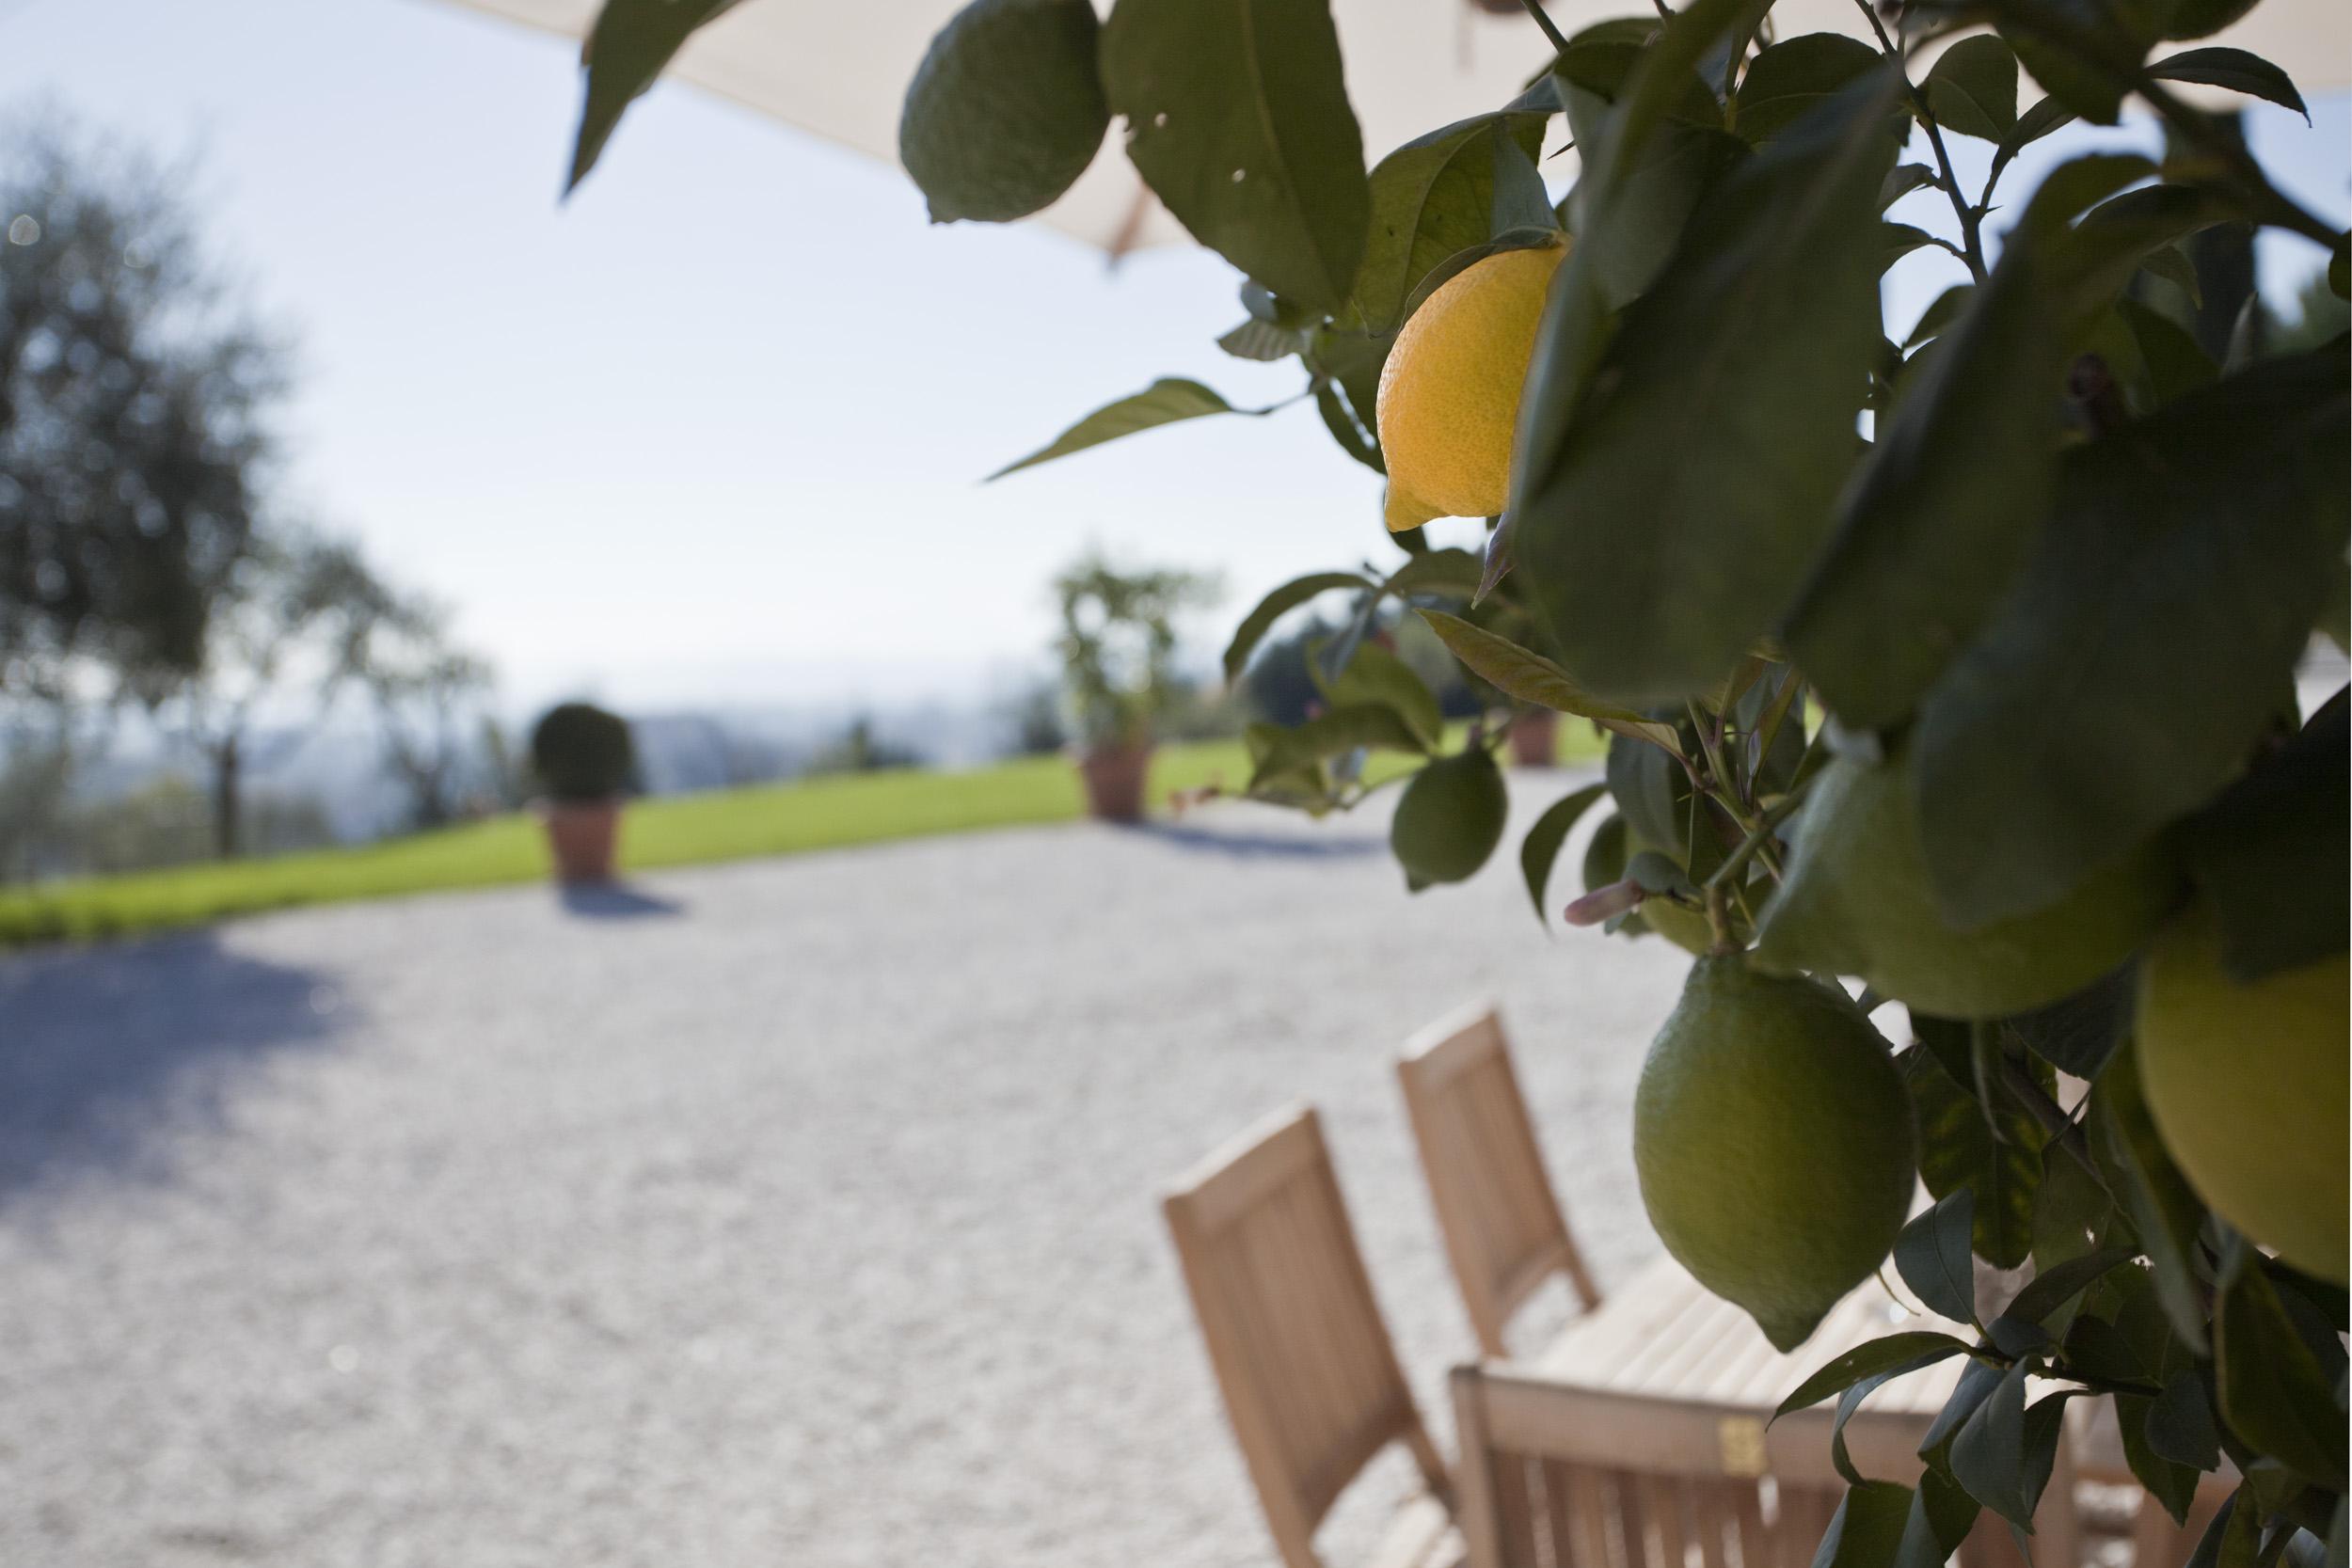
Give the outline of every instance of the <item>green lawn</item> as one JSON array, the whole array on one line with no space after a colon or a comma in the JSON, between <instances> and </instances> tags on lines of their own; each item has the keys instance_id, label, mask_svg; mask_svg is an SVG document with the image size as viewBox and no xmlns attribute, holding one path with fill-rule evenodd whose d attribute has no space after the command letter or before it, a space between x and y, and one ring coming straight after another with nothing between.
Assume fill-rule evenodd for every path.
<instances>
[{"instance_id":1,"label":"green lawn","mask_svg":"<svg viewBox=\"0 0 2352 1568\"><path fill-rule=\"evenodd\" d=\"M539 879L549 873L547 851L536 820L519 814L367 846L52 884L30 890L0 890L0 946L120 935L201 924L261 911ZM1060 821L1081 815L1077 777L1065 760L1049 755L956 772L913 771L833 776L781 784L640 801L630 806L623 827L622 864L628 871L726 861L996 827ZM1165 746L1154 760L1151 799L1217 782L1237 789L1249 775L1247 755L1238 740ZM1564 725L1562 751L1569 756L1597 756L1597 748Z\"/></svg>"}]
</instances>

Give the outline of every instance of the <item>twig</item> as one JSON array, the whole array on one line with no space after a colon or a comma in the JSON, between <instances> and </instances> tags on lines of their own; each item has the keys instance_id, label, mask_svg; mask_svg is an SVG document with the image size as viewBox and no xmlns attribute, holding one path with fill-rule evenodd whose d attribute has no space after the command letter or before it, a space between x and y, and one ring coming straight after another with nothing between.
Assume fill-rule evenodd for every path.
<instances>
[{"instance_id":1,"label":"twig","mask_svg":"<svg viewBox=\"0 0 2352 1568\"><path fill-rule=\"evenodd\" d=\"M1939 125L1922 89L1909 80L1905 55L1892 40L1880 21L1870 0L1856 0L1885 54L1894 60L1903 78L1905 87L1925 130L1940 171L1940 182L1960 221L1965 248L1958 253L1979 284L1985 282L1989 274L1983 259L1979 214L1963 198Z\"/></svg>"},{"instance_id":2,"label":"twig","mask_svg":"<svg viewBox=\"0 0 2352 1568\"><path fill-rule=\"evenodd\" d=\"M1521 0L1523 7L1534 19L1557 53L1565 53L1568 47L1568 41L1560 32L1544 9L1540 0Z\"/></svg>"},{"instance_id":3,"label":"twig","mask_svg":"<svg viewBox=\"0 0 2352 1568\"><path fill-rule=\"evenodd\" d=\"M1811 783L1809 779L1764 810L1756 825L1708 878L1704 885L1708 891L1727 882L1772 838L1774 832L1798 807Z\"/></svg>"}]
</instances>

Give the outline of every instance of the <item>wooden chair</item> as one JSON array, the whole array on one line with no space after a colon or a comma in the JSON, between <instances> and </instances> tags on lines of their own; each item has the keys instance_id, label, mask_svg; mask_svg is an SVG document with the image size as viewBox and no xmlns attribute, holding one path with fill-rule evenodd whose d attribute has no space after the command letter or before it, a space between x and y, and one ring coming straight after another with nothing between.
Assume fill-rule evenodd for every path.
<instances>
[{"instance_id":1,"label":"wooden chair","mask_svg":"<svg viewBox=\"0 0 2352 1568\"><path fill-rule=\"evenodd\" d=\"M1459 1368L1452 1377L1460 1450L1458 1515L1471 1568L1688 1568L1694 1554L1703 1568L1808 1568L1846 1486L1830 1461L1828 1412L1804 1411L1767 1426L1766 1410L1577 1388L1502 1366ZM1863 1407L1844 1428L1848 1448L1862 1474L1915 1484L1919 1469L1920 1419ZM2036 1568L2075 1568L2071 1465L2062 1456L2037 1524ZM1964 1568L2000 1568L2019 1562L2005 1525L1984 1516L1958 1556Z\"/></svg>"},{"instance_id":2,"label":"wooden chair","mask_svg":"<svg viewBox=\"0 0 2352 1568\"><path fill-rule=\"evenodd\" d=\"M1321 1568L1312 1535L1338 1497L1378 1452L1400 1441L1409 1450L1430 1493L1402 1513L1377 1561L1414 1568L1442 1553L1451 1537L1449 1480L1408 1389L1374 1296L1315 1112L1302 1109L1257 1130L1207 1162L1165 1199L1164 1210L1227 1412L1280 1555L1288 1568Z\"/></svg>"},{"instance_id":3,"label":"wooden chair","mask_svg":"<svg viewBox=\"0 0 2352 1568\"><path fill-rule=\"evenodd\" d=\"M1486 1356L1505 1356L1505 1326L1526 1299L1554 1275L1565 1272L1584 1310L1597 1307L1601 1298L1570 1232L1545 1167L1499 1019L1492 1009L1481 1008L1445 1020L1416 1037L1397 1064L1400 1084L1446 1250L1477 1340Z\"/></svg>"}]
</instances>

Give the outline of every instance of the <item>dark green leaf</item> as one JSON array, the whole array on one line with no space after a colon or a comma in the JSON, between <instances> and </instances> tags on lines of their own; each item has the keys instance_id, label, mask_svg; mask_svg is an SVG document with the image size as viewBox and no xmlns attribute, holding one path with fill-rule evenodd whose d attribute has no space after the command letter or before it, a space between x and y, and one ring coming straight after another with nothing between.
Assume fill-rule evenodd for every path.
<instances>
[{"instance_id":1,"label":"dark green leaf","mask_svg":"<svg viewBox=\"0 0 2352 1568\"><path fill-rule=\"evenodd\" d=\"M1966 1538L1979 1512L1979 1505L1941 1470L1931 1465L1922 1472L1895 1559L1894 1568L1944 1568Z\"/></svg>"},{"instance_id":2,"label":"dark green leaf","mask_svg":"<svg viewBox=\"0 0 2352 1568\"><path fill-rule=\"evenodd\" d=\"M1443 261L1518 228L1556 228L1548 192L1534 161L1543 135L1545 116L1504 113L1466 119L1418 138L1382 159L1370 175L1371 234L1351 292L1350 306L1372 331L1391 331L1404 319L1406 303L1422 280Z\"/></svg>"},{"instance_id":3,"label":"dark green leaf","mask_svg":"<svg viewBox=\"0 0 2352 1568\"><path fill-rule=\"evenodd\" d=\"M2153 1498L2178 1523L2185 1523L2201 1480L2199 1468L2162 1457L2150 1443L2147 1429L2156 1401L2147 1396L2119 1394L2114 1396L2116 1416L2127 1466Z\"/></svg>"},{"instance_id":4,"label":"dark green leaf","mask_svg":"<svg viewBox=\"0 0 2352 1568\"><path fill-rule=\"evenodd\" d=\"M1047 445L988 476L991 481L1115 439L1176 421L1216 414L1261 411L1236 409L1214 390L1197 382L1181 378L1162 378L1141 392L1119 400L1084 418Z\"/></svg>"},{"instance_id":5,"label":"dark green leaf","mask_svg":"<svg viewBox=\"0 0 2352 1568\"><path fill-rule=\"evenodd\" d=\"M1931 1331L1911 1331L1875 1338L1836 1356L1802 1383L1775 1408L1773 1418L1805 1408L1876 1375L1891 1376L1916 1370L1966 1352L1968 1345L1952 1336Z\"/></svg>"},{"instance_id":6,"label":"dark green leaf","mask_svg":"<svg viewBox=\"0 0 2352 1568\"><path fill-rule=\"evenodd\" d=\"M2090 320L2106 309L2152 254L2199 230L2239 216L2241 210L2230 197L2209 187L2157 184L2126 191L2110 198L2086 214L2056 255L2068 273L2068 286L2079 320Z\"/></svg>"},{"instance_id":7,"label":"dark green leaf","mask_svg":"<svg viewBox=\"0 0 2352 1568\"><path fill-rule=\"evenodd\" d=\"M2344 340L2328 350L2267 362L2068 454L2061 467L2054 523L2014 590L1928 697L1915 734L1923 843L1945 917L1964 928L2044 907L2225 785L2270 718L2343 556L2351 456Z\"/></svg>"},{"instance_id":8,"label":"dark green leaf","mask_svg":"<svg viewBox=\"0 0 2352 1568\"><path fill-rule=\"evenodd\" d=\"M1425 751L1437 752L1443 737L1444 721L1438 698L1409 664L1375 641L1359 641L1336 679L1321 682L1327 701L1334 707L1365 705L1384 705L1395 711Z\"/></svg>"},{"instance_id":9,"label":"dark green leaf","mask_svg":"<svg viewBox=\"0 0 2352 1568\"><path fill-rule=\"evenodd\" d=\"M1222 661L1225 677L1229 684L1238 679L1260 641L1283 615L1327 592L1343 590L1367 591L1374 586L1359 575L1341 572L1321 572L1298 578L1273 590L1241 621L1225 651Z\"/></svg>"},{"instance_id":10,"label":"dark green leaf","mask_svg":"<svg viewBox=\"0 0 2352 1568\"><path fill-rule=\"evenodd\" d=\"M1688 773L1663 748L1620 735L1610 741L1606 760L1606 777L1613 799L1636 835L1652 847L1662 848L1678 858L1688 849L1682 836L1688 828L1687 805L1692 792ZM1696 749L1695 736L1688 737L1691 747ZM1686 737L1677 732L1677 744Z\"/></svg>"},{"instance_id":11,"label":"dark green leaf","mask_svg":"<svg viewBox=\"0 0 2352 1568\"><path fill-rule=\"evenodd\" d=\"M1963 1192L1973 1196L1973 1249L1997 1267L2015 1267L2030 1253L2035 1198L2040 1186L2042 1134L2027 1114L2005 1095L1987 1106L1971 1085L1953 1077L1930 1051L1908 1051L1899 1059L1919 1125L1921 1175L1931 1194L1940 1200Z\"/></svg>"},{"instance_id":12,"label":"dark green leaf","mask_svg":"<svg viewBox=\"0 0 2352 1568\"><path fill-rule=\"evenodd\" d=\"M1419 594L1436 594L1466 599L1476 594L1485 570L1479 555L1467 549L1450 547L1431 550L1410 559L1386 580L1386 593L1402 597Z\"/></svg>"},{"instance_id":13,"label":"dark green leaf","mask_svg":"<svg viewBox=\"0 0 2352 1568\"><path fill-rule=\"evenodd\" d=\"M2329 1374L2298 1332L2264 1271L2246 1257L2249 1249L2238 1242L2216 1308L2214 1335L2220 1413L2232 1431L2255 1449L2276 1458L2324 1486L2341 1492L2346 1484L2346 1425Z\"/></svg>"},{"instance_id":14,"label":"dark green leaf","mask_svg":"<svg viewBox=\"0 0 2352 1568\"><path fill-rule=\"evenodd\" d=\"M2162 1393L2152 1401L2146 1416L2146 1435L2151 1451L2163 1460L2201 1472L2218 1468L2221 1456L2218 1435L2203 1379L2194 1368L2178 1369L2165 1382Z\"/></svg>"},{"instance_id":15,"label":"dark green leaf","mask_svg":"<svg viewBox=\"0 0 2352 1568\"><path fill-rule=\"evenodd\" d=\"M2073 1259L2040 1272L2017 1294L2004 1311L2005 1316L2041 1323L2106 1273L2138 1256L2137 1247L2116 1246Z\"/></svg>"},{"instance_id":16,"label":"dark green leaf","mask_svg":"<svg viewBox=\"0 0 2352 1568\"><path fill-rule=\"evenodd\" d=\"M1306 333L1294 329L1280 327L1251 316L1219 337L1216 341L1220 349L1235 357L1255 362L1274 362L1299 353L1306 343Z\"/></svg>"},{"instance_id":17,"label":"dark green leaf","mask_svg":"<svg viewBox=\"0 0 2352 1568\"><path fill-rule=\"evenodd\" d=\"M1709 690L1778 617L1831 524L1830 508L1856 447L1853 423L1880 342L1873 248L1877 193L1894 159L1895 139L1881 133L1896 88L1890 73L1861 82L1724 177L1652 288L1629 308L1597 378L1588 378L1580 303L1577 250L1555 291L1528 386L1513 474L1518 568L1563 649L1565 665L1603 695L1630 702L1687 696Z\"/></svg>"},{"instance_id":18,"label":"dark green leaf","mask_svg":"<svg viewBox=\"0 0 2352 1568\"><path fill-rule=\"evenodd\" d=\"M1934 1419L1918 1450L1922 1457L1931 1457L1960 1432L2002 1384L2006 1370L1990 1362L1972 1359L1964 1365L1951 1393Z\"/></svg>"},{"instance_id":19,"label":"dark green leaf","mask_svg":"<svg viewBox=\"0 0 2352 1568\"><path fill-rule=\"evenodd\" d=\"M2243 1485L2221 1504L2184 1568L2254 1568L2259 1552L2259 1509Z\"/></svg>"},{"instance_id":20,"label":"dark green leaf","mask_svg":"<svg viewBox=\"0 0 2352 1568\"><path fill-rule=\"evenodd\" d=\"M2002 144L2017 125L2018 63L2009 45L1994 34L1979 34L1961 39L1940 55L1922 86L1931 111L1944 130Z\"/></svg>"},{"instance_id":21,"label":"dark green leaf","mask_svg":"<svg viewBox=\"0 0 2352 1568\"><path fill-rule=\"evenodd\" d=\"M1259 776L1273 777L1305 765L1343 755L1360 748L1421 754L1425 749L1411 729L1392 708L1375 704L1337 707L1295 726L1250 725L1248 736Z\"/></svg>"},{"instance_id":22,"label":"dark green leaf","mask_svg":"<svg viewBox=\"0 0 2352 1568\"><path fill-rule=\"evenodd\" d=\"M1319 311L1335 314L1344 302L1365 251L1371 209L1360 132L1344 89L1340 46L1327 0L1120 0L1102 31L1101 75L1113 110L1128 119L1127 155L1155 194L1194 236L1275 293Z\"/></svg>"},{"instance_id":23,"label":"dark green leaf","mask_svg":"<svg viewBox=\"0 0 2352 1568\"><path fill-rule=\"evenodd\" d=\"M2269 61L2246 50L2223 46L2209 46L2190 50L2150 63L2146 74L2158 79L2212 86L2260 98L2296 112L2310 121L2309 109L2286 71Z\"/></svg>"},{"instance_id":24,"label":"dark green leaf","mask_svg":"<svg viewBox=\"0 0 2352 1568\"><path fill-rule=\"evenodd\" d=\"M1549 807L1524 835L1520 852L1523 879L1539 922L1549 927L1546 898L1549 881L1556 858L1570 831L1585 812L1607 793L1606 784L1597 784L1578 789Z\"/></svg>"},{"instance_id":25,"label":"dark green leaf","mask_svg":"<svg viewBox=\"0 0 2352 1568\"><path fill-rule=\"evenodd\" d=\"M1431 610L1418 611L1454 656L1480 677L1510 696L1540 706L1591 720L1613 732L1671 747L1675 744L1674 727L1647 720L1636 711L1596 700L1553 661L1456 616Z\"/></svg>"},{"instance_id":26,"label":"dark green leaf","mask_svg":"<svg viewBox=\"0 0 2352 1568\"><path fill-rule=\"evenodd\" d=\"M593 167L628 104L651 86L691 33L733 6L737 0L606 0L583 47L585 91L566 191L576 187Z\"/></svg>"},{"instance_id":27,"label":"dark green leaf","mask_svg":"<svg viewBox=\"0 0 2352 1568\"><path fill-rule=\"evenodd\" d=\"M2065 126L2077 117L2056 98L2043 98L2018 118L2002 142L2002 151L2012 157L2022 148Z\"/></svg>"},{"instance_id":28,"label":"dark green leaf","mask_svg":"<svg viewBox=\"0 0 2352 1568\"><path fill-rule=\"evenodd\" d=\"M2010 1032L2038 1056L2062 1071L2087 1081L2094 1079L2130 1028L2137 981L2137 966L2127 964L2072 996L2042 1008L2003 1021Z\"/></svg>"},{"instance_id":29,"label":"dark green leaf","mask_svg":"<svg viewBox=\"0 0 2352 1568\"><path fill-rule=\"evenodd\" d=\"M1370 424L1360 420L1336 383L1326 381L1315 384L1314 398L1319 415L1337 444L1351 457L1378 472L1386 474L1385 464Z\"/></svg>"},{"instance_id":30,"label":"dark green leaf","mask_svg":"<svg viewBox=\"0 0 2352 1568\"><path fill-rule=\"evenodd\" d=\"M1951 286L1936 298L1921 315L1902 347L1910 349L1937 337L1962 317L1968 308L1976 293L1976 285L1963 283Z\"/></svg>"},{"instance_id":31,"label":"dark green leaf","mask_svg":"<svg viewBox=\"0 0 2352 1568\"><path fill-rule=\"evenodd\" d=\"M1913 1506L1913 1489L1893 1482L1873 1481L1851 1486L1836 1510L1813 1560L1812 1568L1891 1568Z\"/></svg>"},{"instance_id":32,"label":"dark green leaf","mask_svg":"<svg viewBox=\"0 0 2352 1568\"><path fill-rule=\"evenodd\" d=\"M1903 717L1979 627L2029 556L2053 487L2068 355L2058 300L2034 237L2022 231L2013 235L1989 282L1975 290L1958 321L1941 336L1936 356L1888 419L1854 483L1840 502L1838 531L1797 601L1783 636L1827 705L1851 726L1882 728Z\"/></svg>"},{"instance_id":33,"label":"dark green leaf","mask_svg":"<svg viewBox=\"0 0 2352 1568\"><path fill-rule=\"evenodd\" d=\"M1973 1194L1965 1187L1956 1190L1906 1225L1893 1247L1893 1259L1902 1278L1931 1311L1959 1323L1974 1323L1976 1315L1971 1258Z\"/></svg>"},{"instance_id":34,"label":"dark green leaf","mask_svg":"<svg viewBox=\"0 0 2352 1568\"><path fill-rule=\"evenodd\" d=\"M1883 183L1880 199L1882 211L1906 196L1933 184L1937 179L1934 171L1923 164L1899 164Z\"/></svg>"},{"instance_id":35,"label":"dark green leaf","mask_svg":"<svg viewBox=\"0 0 2352 1568\"><path fill-rule=\"evenodd\" d=\"M2145 1104L2133 1052L2118 1051L2101 1076L2090 1096L2087 1135L2110 1186L2123 1204L2151 1264L2155 1293L2175 1336L2201 1354L2205 1348L2204 1305L2195 1265L2199 1233L2204 1219L2203 1207L2166 1153Z\"/></svg>"},{"instance_id":36,"label":"dark green leaf","mask_svg":"<svg viewBox=\"0 0 2352 1568\"><path fill-rule=\"evenodd\" d=\"M2019 1526L2029 1526L2036 1498L2029 1491L2026 1425L2026 1363L2009 1368L1984 1400L1961 1426L1951 1443L1950 1465L1954 1480L1979 1503Z\"/></svg>"},{"instance_id":37,"label":"dark green leaf","mask_svg":"<svg viewBox=\"0 0 2352 1568\"><path fill-rule=\"evenodd\" d=\"M1788 38L1761 51L1749 65L1733 102L1734 125L1739 135L1753 145L1768 141L1882 62L1875 49L1841 33L1816 32ZM1905 166L1927 175L1918 166Z\"/></svg>"},{"instance_id":38,"label":"dark green leaf","mask_svg":"<svg viewBox=\"0 0 2352 1568\"><path fill-rule=\"evenodd\" d=\"M2142 154L2104 152L2084 154L2060 165L2046 176L2027 204L2028 221L2046 233L2055 232L2095 205L2156 173L2156 166Z\"/></svg>"},{"instance_id":39,"label":"dark green leaf","mask_svg":"<svg viewBox=\"0 0 2352 1568\"><path fill-rule=\"evenodd\" d=\"M2216 382L2220 371L2191 334L2167 316L2126 295L2116 302L2119 315L2132 334L2147 376L2149 399L2145 411L2152 412ZM2154 255L2180 257L2178 249L2167 246Z\"/></svg>"},{"instance_id":40,"label":"dark green leaf","mask_svg":"<svg viewBox=\"0 0 2352 1568\"><path fill-rule=\"evenodd\" d=\"M1920 248L1942 245L1946 243L1915 225L1888 221L1882 223L1880 258L1882 271L1891 266L1904 256Z\"/></svg>"},{"instance_id":41,"label":"dark green leaf","mask_svg":"<svg viewBox=\"0 0 2352 1568\"><path fill-rule=\"evenodd\" d=\"M2345 900L2334 879L2310 876L2311 868L2352 863L2352 778L2346 774L2352 741L2346 691L2338 691L2288 744L2263 759L2218 800L2184 824L2179 838L2183 861L2220 929L2224 966L2241 984L2344 952L2352 936Z\"/></svg>"},{"instance_id":42,"label":"dark green leaf","mask_svg":"<svg viewBox=\"0 0 2352 1568\"><path fill-rule=\"evenodd\" d=\"M2201 306L2201 288L2193 263L2179 244L2162 246L2149 253L2140 263L2144 272L2174 286L2192 308ZM2134 305L2139 304L2137 300L2127 300Z\"/></svg>"}]
</instances>

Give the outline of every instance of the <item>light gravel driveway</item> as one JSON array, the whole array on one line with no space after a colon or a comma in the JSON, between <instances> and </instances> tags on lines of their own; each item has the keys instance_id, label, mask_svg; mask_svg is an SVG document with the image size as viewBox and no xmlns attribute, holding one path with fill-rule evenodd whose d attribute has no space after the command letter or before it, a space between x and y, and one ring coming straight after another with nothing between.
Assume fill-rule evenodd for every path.
<instances>
[{"instance_id":1,"label":"light gravel driveway","mask_svg":"<svg viewBox=\"0 0 2352 1568\"><path fill-rule=\"evenodd\" d=\"M1502 1000L1560 1184L1605 1286L1651 1250L1632 1187L1626 1111L1642 1045L1672 1002L1685 960L1661 945L1538 932L1507 854L1470 887L1406 897L1374 816L1315 827L1256 807L1221 806L1169 831L1022 830L652 877L637 908L566 910L539 887L295 913L151 943L0 959L0 1562L18 1568L1259 1568L1271 1555L1209 1381L1153 1203L1160 1183L1257 1117L1302 1099L1320 1104L1403 1356L1440 1430L1442 1371L1470 1350L1393 1090L1391 1055L1415 1025L1482 994ZM1338 1561L1394 1491L1387 1475L1336 1523ZM1518 775L1519 823L1577 780Z\"/></svg>"}]
</instances>

